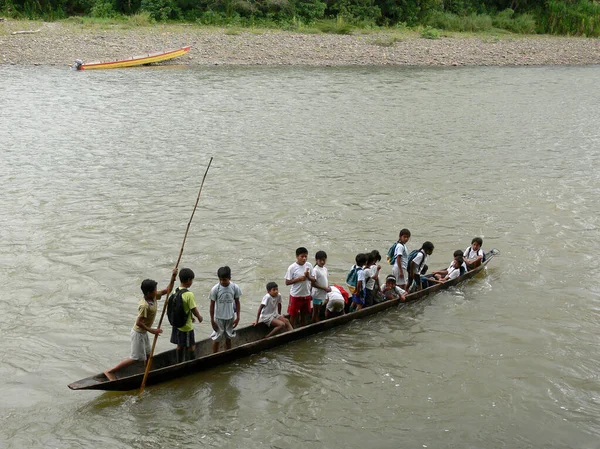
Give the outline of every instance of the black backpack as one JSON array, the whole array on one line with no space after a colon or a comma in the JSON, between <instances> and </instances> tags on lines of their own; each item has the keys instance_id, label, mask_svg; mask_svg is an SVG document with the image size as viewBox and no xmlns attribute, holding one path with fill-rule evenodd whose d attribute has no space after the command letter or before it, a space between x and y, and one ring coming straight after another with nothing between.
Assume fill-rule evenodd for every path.
<instances>
[{"instance_id":1,"label":"black backpack","mask_svg":"<svg viewBox=\"0 0 600 449\"><path fill-rule=\"evenodd\" d=\"M186 313L185 310L182 296L184 292L188 292L188 289L181 289L177 288L176 291L169 296L167 306L167 316L170 323L173 327L179 328L185 326L186 323L191 312L191 310Z\"/></svg>"}]
</instances>

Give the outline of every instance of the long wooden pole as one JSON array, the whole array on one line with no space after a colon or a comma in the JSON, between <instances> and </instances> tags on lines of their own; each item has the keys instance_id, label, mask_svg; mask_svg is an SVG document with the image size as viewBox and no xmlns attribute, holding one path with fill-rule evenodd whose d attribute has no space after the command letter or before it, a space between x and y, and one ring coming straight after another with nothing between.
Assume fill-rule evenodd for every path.
<instances>
[{"instance_id":1,"label":"long wooden pole","mask_svg":"<svg viewBox=\"0 0 600 449\"><path fill-rule=\"evenodd\" d=\"M204 183L213 158L211 157L203 177L196 201L192 213L188 222L178 258L174 270L178 269L179 264L183 253L185 244L193 217L197 208ZM153 343L146 367L141 385L139 395L143 393L146 383L148 375L151 369L152 361L158 337L158 335L154 335ZM175 276L172 276L167 289L167 296L164 302L162 312L158 323L157 328L160 329L167 308L168 296L174 286Z\"/></svg>"}]
</instances>

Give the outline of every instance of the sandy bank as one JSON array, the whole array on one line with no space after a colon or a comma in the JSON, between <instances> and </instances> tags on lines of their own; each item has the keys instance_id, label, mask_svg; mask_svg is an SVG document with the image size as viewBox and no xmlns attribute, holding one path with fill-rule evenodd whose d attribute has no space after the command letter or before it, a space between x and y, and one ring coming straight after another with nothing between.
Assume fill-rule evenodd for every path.
<instances>
[{"instance_id":1,"label":"sandy bank","mask_svg":"<svg viewBox=\"0 0 600 449\"><path fill-rule=\"evenodd\" d=\"M600 64L600 39L539 36L524 37L516 36L486 36L472 37L461 35L433 40L421 38L417 33L403 33L381 32L351 35L307 34L279 31L240 31L177 25L161 25L125 29L121 27L104 29L97 26L89 28L67 23L17 22L5 20L0 22L0 63L23 65L68 65L78 58L87 61L123 58L154 51L192 45L191 53L171 63L202 66L211 65L292 65L315 66L378 65L454 66L471 65L546 65L569 64L577 65ZM40 31L33 34L11 34L20 30Z\"/></svg>"}]
</instances>

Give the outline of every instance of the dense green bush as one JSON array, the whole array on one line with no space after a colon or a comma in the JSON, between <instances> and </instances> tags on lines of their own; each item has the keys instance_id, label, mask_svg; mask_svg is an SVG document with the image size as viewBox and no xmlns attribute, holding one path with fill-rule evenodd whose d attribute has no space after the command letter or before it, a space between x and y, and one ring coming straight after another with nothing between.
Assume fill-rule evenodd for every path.
<instances>
[{"instance_id":1,"label":"dense green bush","mask_svg":"<svg viewBox=\"0 0 600 449\"><path fill-rule=\"evenodd\" d=\"M542 18L540 23L541 31L553 34L579 35L592 36L596 37L600 36L600 3L587 0L580 0L576 2L572 2L549 0L545 11L541 14Z\"/></svg>"},{"instance_id":2,"label":"dense green bush","mask_svg":"<svg viewBox=\"0 0 600 449\"><path fill-rule=\"evenodd\" d=\"M181 15L181 9L177 5L176 0L141 0L141 4L140 9L148 13L152 19L159 21L164 21L170 19L178 19Z\"/></svg>"},{"instance_id":3,"label":"dense green bush","mask_svg":"<svg viewBox=\"0 0 600 449\"><path fill-rule=\"evenodd\" d=\"M150 21L181 20L219 26L271 26L289 29L312 29L316 32L345 33L356 27L424 25L436 30L471 31L486 31L496 27L516 33L530 33L537 32L572 35L600 36L600 0L0 0L0 14L10 17L52 20L81 15L105 18L112 18L122 14L134 17L142 12L134 22L146 23Z\"/></svg>"}]
</instances>

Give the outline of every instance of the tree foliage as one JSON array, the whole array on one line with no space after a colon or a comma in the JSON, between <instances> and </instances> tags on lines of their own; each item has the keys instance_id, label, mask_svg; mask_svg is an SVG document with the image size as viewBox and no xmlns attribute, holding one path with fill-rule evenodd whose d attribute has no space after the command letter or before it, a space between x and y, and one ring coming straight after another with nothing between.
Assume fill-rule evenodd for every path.
<instances>
[{"instance_id":1,"label":"tree foliage","mask_svg":"<svg viewBox=\"0 0 600 449\"><path fill-rule=\"evenodd\" d=\"M600 35L600 0L0 0L0 14L18 18L45 19L58 19L74 15L88 15L98 17L112 17L118 15L132 15L143 11L156 21L173 20L186 20L215 25L269 22L283 24L295 22L309 23L328 18L338 18L347 23L365 23L375 25L427 25L435 28L475 30L499 27L516 32L530 32L534 31L551 33L596 36Z\"/></svg>"}]
</instances>

